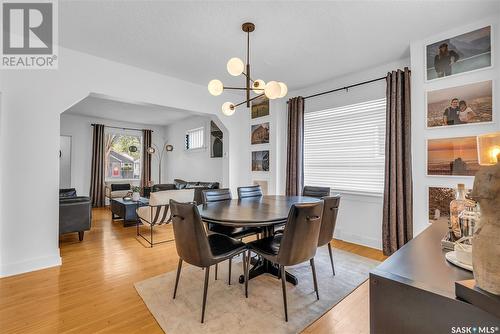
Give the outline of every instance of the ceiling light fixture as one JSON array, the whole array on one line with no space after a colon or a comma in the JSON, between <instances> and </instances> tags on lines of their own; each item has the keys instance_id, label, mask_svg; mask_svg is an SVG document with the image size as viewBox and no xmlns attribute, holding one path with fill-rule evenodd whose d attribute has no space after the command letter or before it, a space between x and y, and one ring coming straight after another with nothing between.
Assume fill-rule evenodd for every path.
<instances>
[{"instance_id":1,"label":"ceiling light fixture","mask_svg":"<svg viewBox=\"0 0 500 334\"><path fill-rule=\"evenodd\" d=\"M238 87L225 87L221 81L216 79L210 81L208 85L208 91L214 96L220 96L225 89L234 90L246 90L246 100L237 104L230 102L225 102L222 106L222 112L227 116L234 114L236 107L245 104L249 109L251 101L256 99L265 95L268 99L275 99L285 97L289 88L282 82L270 81L266 84L262 79L253 80L250 75L249 53L250 45L249 34L255 30L255 26L252 22L247 22L242 25L242 30L247 33L247 47L246 66L242 60L236 57L231 58L227 63L227 70L231 76L235 76L244 75L246 78L246 86L242 88ZM258 95L252 97L250 96L251 91Z\"/></svg>"}]
</instances>

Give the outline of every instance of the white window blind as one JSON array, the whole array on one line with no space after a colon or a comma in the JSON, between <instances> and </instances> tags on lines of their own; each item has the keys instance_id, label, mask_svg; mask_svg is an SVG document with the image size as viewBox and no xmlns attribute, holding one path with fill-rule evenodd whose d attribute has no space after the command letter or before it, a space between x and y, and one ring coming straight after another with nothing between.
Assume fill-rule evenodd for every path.
<instances>
[{"instance_id":1,"label":"white window blind","mask_svg":"<svg viewBox=\"0 0 500 334\"><path fill-rule=\"evenodd\" d=\"M304 122L304 184L312 186L327 186L334 190L358 193L371 193L378 194L383 193L384 181L384 160L386 105L386 98L324 110L305 113Z\"/></svg>"},{"instance_id":2,"label":"white window blind","mask_svg":"<svg viewBox=\"0 0 500 334\"><path fill-rule=\"evenodd\" d=\"M204 146L204 128L202 127L200 128L192 129L187 131L186 136L186 149L189 150L203 148Z\"/></svg>"}]
</instances>

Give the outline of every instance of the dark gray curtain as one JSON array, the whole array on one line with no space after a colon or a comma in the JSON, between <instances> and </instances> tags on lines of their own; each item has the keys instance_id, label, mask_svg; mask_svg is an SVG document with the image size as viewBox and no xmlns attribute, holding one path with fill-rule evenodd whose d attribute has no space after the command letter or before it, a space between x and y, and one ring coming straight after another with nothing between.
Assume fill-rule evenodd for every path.
<instances>
[{"instance_id":1,"label":"dark gray curtain","mask_svg":"<svg viewBox=\"0 0 500 334\"><path fill-rule=\"evenodd\" d=\"M385 152L385 176L383 218L383 251L385 255L390 255L413 238L412 205L412 177L411 154L411 136L410 73L409 68L402 70L393 71L387 75L386 80L387 86L386 90L387 106Z\"/></svg>"},{"instance_id":2,"label":"dark gray curtain","mask_svg":"<svg viewBox=\"0 0 500 334\"><path fill-rule=\"evenodd\" d=\"M293 196L301 195L303 184L303 169L304 129L304 98L300 96L292 98L288 101L288 122L287 145L287 156L286 179L286 195Z\"/></svg>"},{"instance_id":3,"label":"dark gray curtain","mask_svg":"<svg viewBox=\"0 0 500 334\"><path fill-rule=\"evenodd\" d=\"M151 180L151 155L146 151L152 144L152 130L142 130L143 137L142 154L142 159L141 182L141 186L144 187L148 186L148 185Z\"/></svg>"},{"instance_id":4,"label":"dark gray curtain","mask_svg":"<svg viewBox=\"0 0 500 334\"><path fill-rule=\"evenodd\" d=\"M105 176L105 144L104 125L100 124L94 124L93 129L92 155L91 176L90 195L93 207L101 207L105 206L105 186L104 182Z\"/></svg>"}]
</instances>

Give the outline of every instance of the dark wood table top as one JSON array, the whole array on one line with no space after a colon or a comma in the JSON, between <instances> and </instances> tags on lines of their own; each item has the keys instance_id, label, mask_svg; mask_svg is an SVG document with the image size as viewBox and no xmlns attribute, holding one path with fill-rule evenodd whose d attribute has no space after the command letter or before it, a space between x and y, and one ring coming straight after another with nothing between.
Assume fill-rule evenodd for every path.
<instances>
[{"instance_id":1,"label":"dark wood table top","mask_svg":"<svg viewBox=\"0 0 500 334\"><path fill-rule=\"evenodd\" d=\"M419 235L404 246L374 269L371 273L395 280L401 283L425 290L450 298L455 298L455 282L474 278L471 272L456 266L448 262L445 258L445 252L441 247L440 241L447 232L448 228L446 222L435 222Z\"/></svg>"},{"instance_id":2,"label":"dark wood table top","mask_svg":"<svg viewBox=\"0 0 500 334\"><path fill-rule=\"evenodd\" d=\"M228 201L215 202L204 205L203 204L198 206L200 214L203 220L224 225L241 227L260 226L267 226L272 225L286 221L290 209L293 204L306 202L310 203L322 201L317 198L301 196L280 196L274 195L272 196L267 196L239 199L235 199Z\"/></svg>"}]
</instances>

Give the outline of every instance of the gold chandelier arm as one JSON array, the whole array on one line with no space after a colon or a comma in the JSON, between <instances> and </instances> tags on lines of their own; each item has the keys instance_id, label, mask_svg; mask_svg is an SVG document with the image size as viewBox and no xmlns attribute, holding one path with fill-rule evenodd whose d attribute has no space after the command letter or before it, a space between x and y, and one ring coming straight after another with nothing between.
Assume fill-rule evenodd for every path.
<instances>
[{"instance_id":1,"label":"gold chandelier arm","mask_svg":"<svg viewBox=\"0 0 500 334\"><path fill-rule=\"evenodd\" d=\"M234 90L245 90L247 89L243 87L239 88L241 87L225 87L224 85L223 89Z\"/></svg>"},{"instance_id":2,"label":"gold chandelier arm","mask_svg":"<svg viewBox=\"0 0 500 334\"><path fill-rule=\"evenodd\" d=\"M249 79L252 83L255 82L251 77L247 77L249 76L244 72L241 73L248 78L249 78Z\"/></svg>"}]
</instances>

